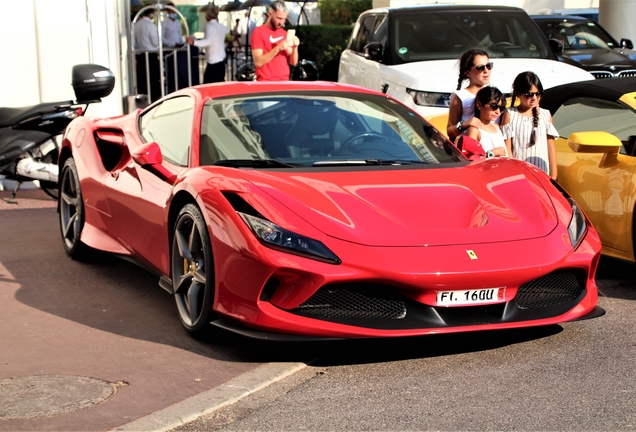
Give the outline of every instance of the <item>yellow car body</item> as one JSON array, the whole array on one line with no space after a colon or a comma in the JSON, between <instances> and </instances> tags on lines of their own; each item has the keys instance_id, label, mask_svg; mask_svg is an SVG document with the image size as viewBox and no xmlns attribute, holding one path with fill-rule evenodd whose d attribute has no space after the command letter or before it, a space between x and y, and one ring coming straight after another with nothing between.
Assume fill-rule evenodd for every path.
<instances>
[{"instance_id":1,"label":"yellow car body","mask_svg":"<svg viewBox=\"0 0 636 432\"><path fill-rule=\"evenodd\" d=\"M557 152L558 182L572 197L587 215L595 227L602 241L604 255L636 262L635 249L636 224L634 217L636 202L636 77L596 80L562 85L546 90L542 97L541 106L552 111L554 125L561 135L555 142ZM426 118L433 126L446 135L447 115L434 115Z\"/></svg>"},{"instance_id":2,"label":"yellow car body","mask_svg":"<svg viewBox=\"0 0 636 432\"><path fill-rule=\"evenodd\" d=\"M618 258L634 261L634 214L636 199L636 155L630 155L626 148L626 140L622 140L609 131L616 133L615 127L623 130L623 126L607 121L606 126L607 131L591 131L582 123L581 128L582 132L573 132L567 138L561 137L555 141L557 151L558 173L558 182L578 203L593 223L602 241L604 254ZM618 102L631 109L634 114L632 129L636 127L636 91L622 95ZM555 121L559 120L556 112Z\"/></svg>"}]
</instances>

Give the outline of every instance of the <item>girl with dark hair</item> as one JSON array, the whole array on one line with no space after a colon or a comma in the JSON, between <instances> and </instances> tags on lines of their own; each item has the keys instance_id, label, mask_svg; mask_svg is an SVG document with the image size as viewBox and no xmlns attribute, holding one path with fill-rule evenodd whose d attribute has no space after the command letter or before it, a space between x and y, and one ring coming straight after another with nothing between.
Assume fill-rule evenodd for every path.
<instances>
[{"instance_id":1,"label":"girl with dark hair","mask_svg":"<svg viewBox=\"0 0 636 432\"><path fill-rule=\"evenodd\" d=\"M514 80L511 107L504 115L502 119L502 131L512 157L526 161L536 166L548 174L555 181L557 177L557 168L556 151L554 141L559 135L553 124L550 111L538 107L543 89L540 79L535 73L529 71L520 73ZM520 104L515 108L515 103L518 98Z\"/></svg>"},{"instance_id":2,"label":"girl with dark hair","mask_svg":"<svg viewBox=\"0 0 636 432\"><path fill-rule=\"evenodd\" d=\"M485 51L478 49L470 49L463 54L459 61L459 74L457 90L452 93L450 99L450 104L447 127L447 135L452 142L464 131L471 127L482 127L481 122L474 115L473 109L475 96L479 90L489 83L490 75L493 65ZM462 85L468 79L468 85L462 89Z\"/></svg>"},{"instance_id":3,"label":"girl with dark hair","mask_svg":"<svg viewBox=\"0 0 636 432\"><path fill-rule=\"evenodd\" d=\"M507 148L501 131L496 121L505 109L505 98L501 91L495 87L487 86L478 91L475 100L474 108L475 116L482 124L481 128L472 126L467 130L466 135L480 142L483 148L487 153L487 157L500 156L508 156Z\"/></svg>"}]
</instances>

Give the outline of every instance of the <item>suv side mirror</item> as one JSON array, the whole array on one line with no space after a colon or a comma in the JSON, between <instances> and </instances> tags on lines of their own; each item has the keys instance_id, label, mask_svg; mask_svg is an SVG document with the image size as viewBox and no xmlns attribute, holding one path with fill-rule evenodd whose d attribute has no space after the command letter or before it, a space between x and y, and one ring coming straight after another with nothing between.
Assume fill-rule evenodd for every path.
<instances>
[{"instance_id":1,"label":"suv side mirror","mask_svg":"<svg viewBox=\"0 0 636 432\"><path fill-rule=\"evenodd\" d=\"M364 46L363 51L365 58L376 61L380 61L382 57L382 46L380 42L372 42Z\"/></svg>"},{"instance_id":2,"label":"suv side mirror","mask_svg":"<svg viewBox=\"0 0 636 432\"><path fill-rule=\"evenodd\" d=\"M633 49L634 47L634 46L631 40L623 38L620 42L621 47L627 49Z\"/></svg>"},{"instance_id":3,"label":"suv side mirror","mask_svg":"<svg viewBox=\"0 0 636 432\"><path fill-rule=\"evenodd\" d=\"M549 38L549 43L550 47L555 54L559 55L563 53L564 49L564 47L563 42L557 39L551 38L550 40Z\"/></svg>"}]
</instances>

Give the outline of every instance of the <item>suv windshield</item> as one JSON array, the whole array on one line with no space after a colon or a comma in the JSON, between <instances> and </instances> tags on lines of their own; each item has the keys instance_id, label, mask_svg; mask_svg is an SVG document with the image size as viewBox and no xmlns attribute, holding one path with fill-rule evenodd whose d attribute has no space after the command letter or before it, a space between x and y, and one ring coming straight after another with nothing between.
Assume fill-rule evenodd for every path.
<instances>
[{"instance_id":1,"label":"suv windshield","mask_svg":"<svg viewBox=\"0 0 636 432\"><path fill-rule=\"evenodd\" d=\"M617 42L606 33L602 28L592 21L584 21L580 20L572 21L562 18L552 20L542 19L538 19L537 23L547 37L560 40L564 44L564 49L569 50L595 49L600 48L604 49L619 48Z\"/></svg>"},{"instance_id":2,"label":"suv windshield","mask_svg":"<svg viewBox=\"0 0 636 432\"><path fill-rule=\"evenodd\" d=\"M433 164L464 161L458 150L443 136L419 116L404 106L383 96L351 93L303 92L299 93L255 96L208 101L204 109L201 126L200 164L255 168L326 167L324 166Z\"/></svg>"},{"instance_id":3,"label":"suv windshield","mask_svg":"<svg viewBox=\"0 0 636 432\"><path fill-rule=\"evenodd\" d=\"M556 59L545 39L529 16L523 12L507 11L473 11L459 10L455 11L433 10L418 11L414 10L407 12L399 12L395 14L394 23L392 27L394 46L389 48L396 63L403 63L427 60L459 59L464 52L471 48L479 48L489 52L492 58L502 57L521 58Z\"/></svg>"}]
</instances>

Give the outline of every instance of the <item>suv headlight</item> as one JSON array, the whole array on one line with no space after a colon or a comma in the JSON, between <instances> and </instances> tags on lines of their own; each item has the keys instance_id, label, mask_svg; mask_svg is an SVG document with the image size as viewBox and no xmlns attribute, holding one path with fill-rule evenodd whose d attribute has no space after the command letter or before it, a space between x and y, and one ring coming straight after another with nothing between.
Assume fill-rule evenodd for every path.
<instances>
[{"instance_id":1,"label":"suv headlight","mask_svg":"<svg viewBox=\"0 0 636 432\"><path fill-rule=\"evenodd\" d=\"M578 246L581 241L586 230L586 222L585 217L580 209L574 200L570 197L566 197L566 198L572 207L572 218L568 226L568 232L571 243L574 250Z\"/></svg>"},{"instance_id":2,"label":"suv headlight","mask_svg":"<svg viewBox=\"0 0 636 432\"><path fill-rule=\"evenodd\" d=\"M340 264L341 260L323 244L316 240L288 231L265 219L240 212L237 212L260 241L267 246L282 251L333 264Z\"/></svg>"},{"instance_id":3,"label":"suv headlight","mask_svg":"<svg viewBox=\"0 0 636 432\"><path fill-rule=\"evenodd\" d=\"M446 108L450 108L450 99L451 95L450 93L446 93L428 92L415 90L407 88L406 90L408 94L412 97L416 105Z\"/></svg>"}]
</instances>

